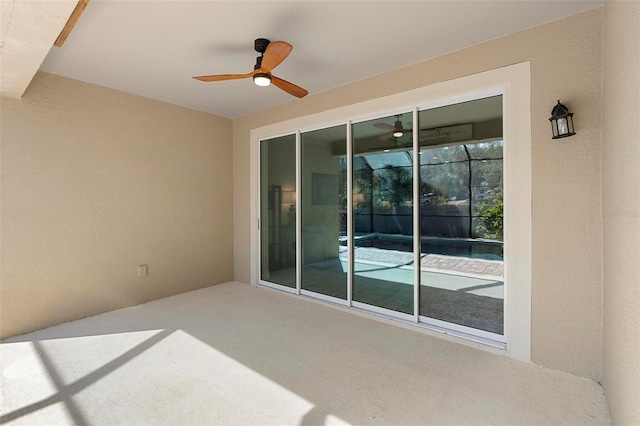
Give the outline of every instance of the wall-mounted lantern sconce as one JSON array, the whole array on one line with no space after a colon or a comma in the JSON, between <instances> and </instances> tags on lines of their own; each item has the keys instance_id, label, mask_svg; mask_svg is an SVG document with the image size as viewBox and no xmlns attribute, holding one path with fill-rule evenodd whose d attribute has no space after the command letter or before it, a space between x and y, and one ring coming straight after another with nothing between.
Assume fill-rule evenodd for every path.
<instances>
[{"instance_id":1,"label":"wall-mounted lantern sconce","mask_svg":"<svg viewBox=\"0 0 640 426\"><path fill-rule=\"evenodd\" d=\"M572 117L574 113L570 113L567 108L558 100L557 105L552 109L550 120L553 134L552 139L558 139L575 135Z\"/></svg>"}]
</instances>

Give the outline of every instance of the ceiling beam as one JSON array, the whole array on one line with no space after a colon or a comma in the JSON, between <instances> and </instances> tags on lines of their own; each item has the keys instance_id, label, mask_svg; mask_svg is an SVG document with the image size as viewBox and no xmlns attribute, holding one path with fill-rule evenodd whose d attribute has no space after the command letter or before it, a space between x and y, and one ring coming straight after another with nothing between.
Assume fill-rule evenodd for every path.
<instances>
[{"instance_id":1,"label":"ceiling beam","mask_svg":"<svg viewBox=\"0 0 640 426\"><path fill-rule=\"evenodd\" d=\"M64 43L76 24L86 7L90 0L79 0L77 4L67 22L65 26L54 43L54 46L58 47L62 47Z\"/></svg>"}]
</instances>

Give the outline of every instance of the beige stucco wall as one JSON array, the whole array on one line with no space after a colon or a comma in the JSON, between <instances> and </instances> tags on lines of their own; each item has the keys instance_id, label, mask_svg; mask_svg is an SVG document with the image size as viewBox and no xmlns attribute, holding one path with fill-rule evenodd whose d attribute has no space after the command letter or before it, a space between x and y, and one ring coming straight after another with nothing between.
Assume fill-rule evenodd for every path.
<instances>
[{"instance_id":1,"label":"beige stucco wall","mask_svg":"<svg viewBox=\"0 0 640 426\"><path fill-rule=\"evenodd\" d=\"M606 1L604 7L604 90L603 113L603 188L604 298L603 384L613 424L640 425L640 173L640 2Z\"/></svg>"},{"instance_id":2,"label":"beige stucco wall","mask_svg":"<svg viewBox=\"0 0 640 426\"><path fill-rule=\"evenodd\" d=\"M0 325L3 337L231 280L233 276L232 193L232 122L228 119L45 73L38 73L22 99L1 98L1 246ZM148 264L148 277L136 278L139 264Z\"/></svg>"},{"instance_id":3,"label":"beige stucco wall","mask_svg":"<svg viewBox=\"0 0 640 426\"><path fill-rule=\"evenodd\" d=\"M324 92L234 120L234 261L235 279L248 283L250 279L250 226L254 225L249 215L249 137L250 129L408 90L524 61L531 61L533 207L532 361L545 366L599 380L601 376L602 302L602 269L601 204L600 200L602 65L602 7L558 21L517 33ZM576 136L562 141L551 141L548 117L558 98L566 103L575 114Z\"/></svg>"}]
</instances>

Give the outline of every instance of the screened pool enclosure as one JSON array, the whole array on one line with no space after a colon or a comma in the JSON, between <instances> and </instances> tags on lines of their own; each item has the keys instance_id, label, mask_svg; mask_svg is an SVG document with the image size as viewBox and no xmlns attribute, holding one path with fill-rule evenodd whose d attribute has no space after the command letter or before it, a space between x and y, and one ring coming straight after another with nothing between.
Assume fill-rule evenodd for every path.
<instances>
[{"instance_id":1,"label":"screened pool enclosure","mask_svg":"<svg viewBox=\"0 0 640 426\"><path fill-rule=\"evenodd\" d=\"M504 196L502 94L429 109L415 109L260 140L260 284L285 290L459 334L473 336L499 344L504 343L504 279L503 216Z\"/></svg>"}]
</instances>

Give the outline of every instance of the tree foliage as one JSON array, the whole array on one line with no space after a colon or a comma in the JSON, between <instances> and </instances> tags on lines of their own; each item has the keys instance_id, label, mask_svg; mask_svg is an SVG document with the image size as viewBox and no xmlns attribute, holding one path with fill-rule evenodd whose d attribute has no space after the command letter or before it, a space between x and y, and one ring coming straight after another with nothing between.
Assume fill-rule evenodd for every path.
<instances>
[{"instance_id":1,"label":"tree foliage","mask_svg":"<svg viewBox=\"0 0 640 426\"><path fill-rule=\"evenodd\" d=\"M476 233L479 238L493 239L503 241L504 223L504 216L503 212L504 208L503 197L503 192L501 191L495 194L495 198L489 202L480 203L479 209L481 219L476 229Z\"/></svg>"}]
</instances>

